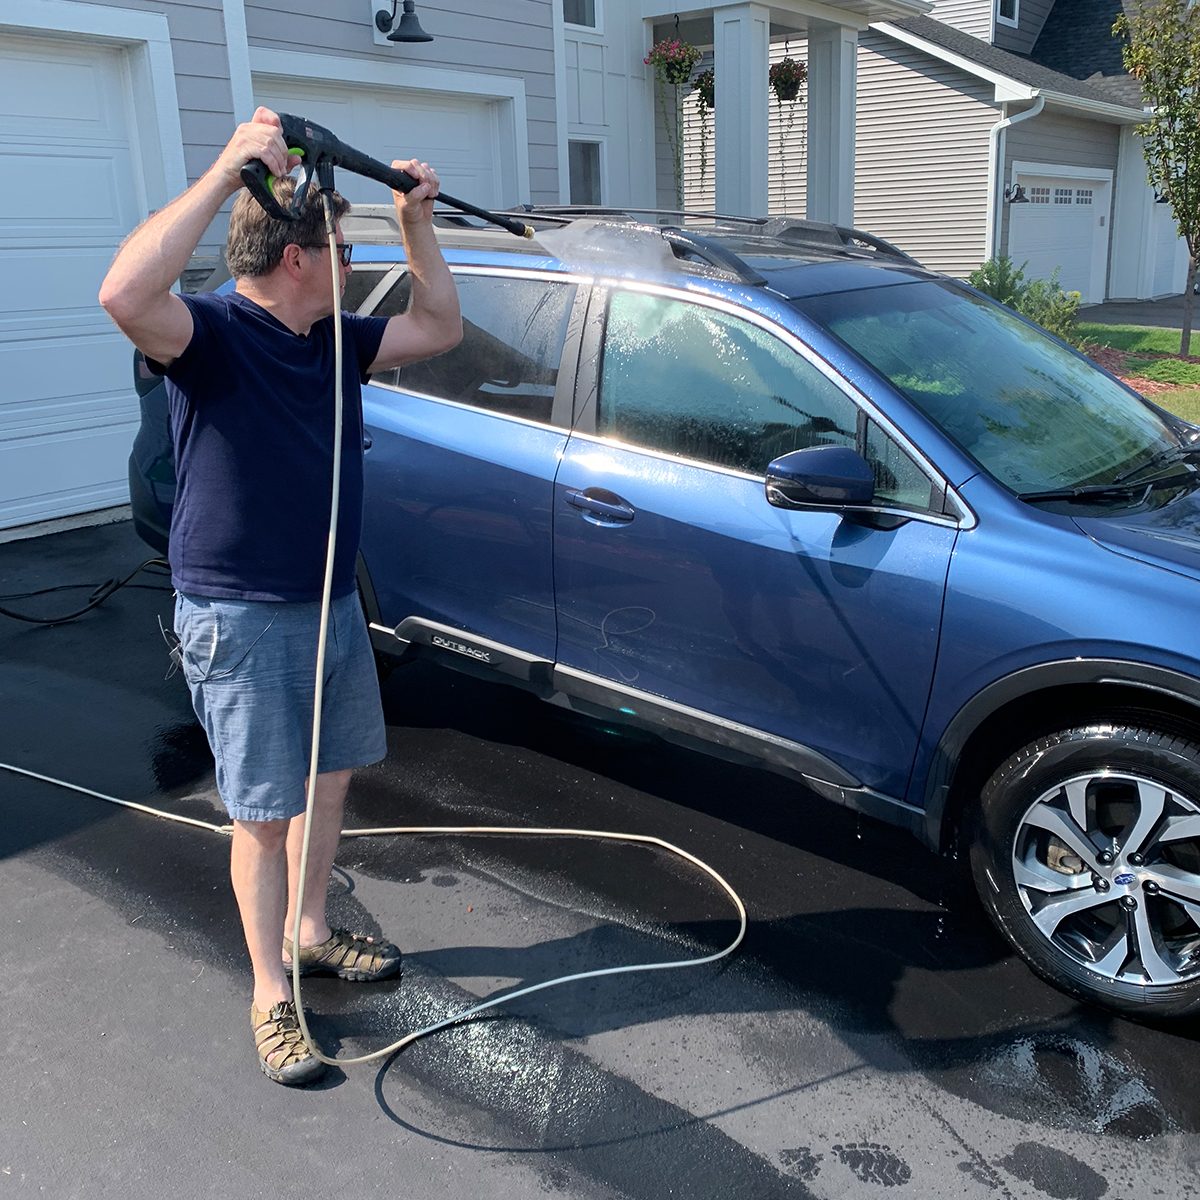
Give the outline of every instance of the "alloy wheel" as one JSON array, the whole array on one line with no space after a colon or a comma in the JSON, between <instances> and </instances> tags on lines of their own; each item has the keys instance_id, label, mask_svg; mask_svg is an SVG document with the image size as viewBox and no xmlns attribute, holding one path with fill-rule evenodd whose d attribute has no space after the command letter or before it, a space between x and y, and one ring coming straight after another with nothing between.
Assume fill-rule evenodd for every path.
<instances>
[{"instance_id":1,"label":"alloy wheel","mask_svg":"<svg viewBox=\"0 0 1200 1200\"><path fill-rule=\"evenodd\" d=\"M1090 971L1116 982L1152 987L1175 985L1200 978L1200 803L1150 778L1128 773L1101 771L1072 777L1041 794L1021 817L1013 844L1012 865L1018 895L1035 927L1056 949Z\"/></svg>"}]
</instances>

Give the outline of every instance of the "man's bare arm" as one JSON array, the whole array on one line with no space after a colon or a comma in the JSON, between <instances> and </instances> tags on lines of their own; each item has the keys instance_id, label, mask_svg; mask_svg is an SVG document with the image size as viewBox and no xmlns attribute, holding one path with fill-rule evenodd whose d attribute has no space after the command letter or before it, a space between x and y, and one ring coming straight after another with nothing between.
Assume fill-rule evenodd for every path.
<instances>
[{"instance_id":1,"label":"man's bare arm","mask_svg":"<svg viewBox=\"0 0 1200 1200\"><path fill-rule=\"evenodd\" d=\"M392 166L403 169L419 180L419 186L407 194L393 193L407 253L411 279L411 298L407 312L390 318L371 371L383 370L443 353L459 344L462 338L462 323L457 290L437 243L432 222L433 205L439 186L437 175L427 164L413 160L409 162L393 161Z\"/></svg>"},{"instance_id":2,"label":"man's bare arm","mask_svg":"<svg viewBox=\"0 0 1200 1200\"><path fill-rule=\"evenodd\" d=\"M241 187L240 168L253 159L262 159L274 175L286 175L290 163L277 114L260 106L250 122L240 125L212 167L189 189L138 227L124 242L102 284L98 300L126 336L148 356L165 365L181 354L190 342L193 330L191 315L184 303L171 290L204 234L225 201Z\"/></svg>"}]
</instances>

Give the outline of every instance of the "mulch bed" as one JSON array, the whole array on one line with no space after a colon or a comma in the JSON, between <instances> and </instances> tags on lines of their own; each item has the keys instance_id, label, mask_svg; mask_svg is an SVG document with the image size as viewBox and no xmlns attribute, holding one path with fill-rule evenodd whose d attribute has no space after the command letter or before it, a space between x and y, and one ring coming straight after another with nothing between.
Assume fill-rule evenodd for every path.
<instances>
[{"instance_id":1,"label":"mulch bed","mask_svg":"<svg viewBox=\"0 0 1200 1200\"><path fill-rule=\"evenodd\" d=\"M1181 385L1143 378L1129 373L1126 369L1126 363L1129 358L1145 359L1167 359L1200 364L1200 355L1185 356L1149 351L1130 352L1089 343L1085 348L1085 353L1106 370L1120 377L1136 390L1146 395L1177 389Z\"/></svg>"}]
</instances>

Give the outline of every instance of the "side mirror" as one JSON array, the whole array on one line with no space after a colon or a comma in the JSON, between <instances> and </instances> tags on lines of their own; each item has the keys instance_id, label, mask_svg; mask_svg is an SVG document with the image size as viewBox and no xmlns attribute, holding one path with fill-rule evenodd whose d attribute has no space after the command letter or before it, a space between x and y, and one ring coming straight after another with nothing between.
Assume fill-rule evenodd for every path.
<instances>
[{"instance_id":1,"label":"side mirror","mask_svg":"<svg viewBox=\"0 0 1200 1200\"><path fill-rule=\"evenodd\" d=\"M766 498L771 505L783 508L839 509L868 506L876 494L874 472L862 455L844 446L817 446L790 452L772 461L767 468L765 486Z\"/></svg>"}]
</instances>

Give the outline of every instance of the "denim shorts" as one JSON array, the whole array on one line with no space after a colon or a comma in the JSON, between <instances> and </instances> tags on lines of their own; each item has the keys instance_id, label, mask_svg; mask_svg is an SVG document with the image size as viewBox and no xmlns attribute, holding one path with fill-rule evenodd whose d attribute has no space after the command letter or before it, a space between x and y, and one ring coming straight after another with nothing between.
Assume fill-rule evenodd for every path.
<instances>
[{"instance_id":1,"label":"denim shorts","mask_svg":"<svg viewBox=\"0 0 1200 1200\"><path fill-rule=\"evenodd\" d=\"M305 784L310 760L315 668L320 615L320 603L232 600L176 593L175 630L181 641L181 661L196 713L205 729L215 761L218 791L232 820L250 821L288 820L305 810ZM327 639L318 774L352 768L380 761L386 755L386 734L372 647L356 594L332 601Z\"/></svg>"}]
</instances>

